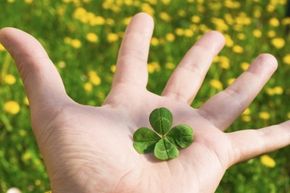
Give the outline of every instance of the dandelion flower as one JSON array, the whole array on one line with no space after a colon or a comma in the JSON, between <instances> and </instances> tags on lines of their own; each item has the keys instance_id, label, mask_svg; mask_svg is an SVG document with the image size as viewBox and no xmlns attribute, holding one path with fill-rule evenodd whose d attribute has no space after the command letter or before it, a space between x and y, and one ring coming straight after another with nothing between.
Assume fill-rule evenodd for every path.
<instances>
[{"instance_id":1,"label":"dandelion flower","mask_svg":"<svg viewBox=\"0 0 290 193\"><path fill-rule=\"evenodd\" d=\"M270 114L268 112L264 111L259 113L259 117L263 120L269 120L270 118Z\"/></svg>"},{"instance_id":2,"label":"dandelion flower","mask_svg":"<svg viewBox=\"0 0 290 193\"><path fill-rule=\"evenodd\" d=\"M109 33L107 36L107 41L110 42L114 42L118 40L119 38L119 36L115 33Z\"/></svg>"},{"instance_id":3,"label":"dandelion flower","mask_svg":"<svg viewBox=\"0 0 290 193\"><path fill-rule=\"evenodd\" d=\"M274 159L268 155L264 155L260 157L260 160L263 165L269 168L274 168L276 165L276 163Z\"/></svg>"},{"instance_id":4,"label":"dandelion flower","mask_svg":"<svg viewBox=\"0 0 290 193\"><path fill-rule=\"evenodd\" d=\"M13 115L17 114L20 110L20 108L19 104L15 101L7 101L4 105L4 111L8 113Z\"/></svg>"},{"instance_id":5,"label":"dandelion flower","mask_svg":"<svg viewBox=\"0 0 290 193\"><path fill-rule=\"evenodd\" d=\"M175 40L175 37L173 33L168 33L168 35L167 33L165 37L168 42L171 42Z\"/></svg>"},{"instance_id":6,"label":"dandelion flower","mask_svg":"<svg viewBox=\"0 0 290 193\"><path fill-rule=\"evenodd\" d=\"M285 43L285 40L282 38L274 38L274 40L273 38L271 42L272 44L275 48L280 49L283 47L284 47Z\"/></svg>"},{"instance_id":7,"label":"dandelion flower","mask_svg":"<svg viewBox=\"0 0 290 193\"><path fill-rule=\"evenodd\" d=\"M216 79L212 79L210 82L210 85L217 90L222 90L223 89L223 85L220 81Z\"/></svg>"},{"instance_id":8,"label":"dandelion flower","mask_svg":"<svg viewBox=\"0 0 290 193\"><path fill-rule=\"evenodd\" d=\"M12 74L8 74L4 76L4 81L6 84L11 85L15 84L16 80L16 79Z\"/></svg>"},{"instance_id":9,"label":"dandelion flower","mask_svg":"<svg viewBox=\"0 0 290 193\"><path fill-rule=\"evenodd\" d=\"M94 33L91 32L86 35L86 39L90 42L94 43L98 41L98 36Z\"/></svg>"},{"instance_id":10,"label":"dandelion flower","mask_svg":"<svg viewBox=\"0 0 290 193\"><path fill-rule=\"evenodd\" d=\"M290 65L290 54L288 54L283 57L283 62L286 64Z\"/></svg>"}]
</instances>

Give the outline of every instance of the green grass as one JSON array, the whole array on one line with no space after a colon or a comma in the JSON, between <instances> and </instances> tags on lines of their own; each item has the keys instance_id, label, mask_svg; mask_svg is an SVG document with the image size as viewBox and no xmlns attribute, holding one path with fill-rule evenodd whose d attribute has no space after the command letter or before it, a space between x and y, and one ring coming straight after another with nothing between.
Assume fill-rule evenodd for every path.
<instances>
[{"instance_id":1,"label":"green grass","mask_svg":"<svg viewBox=\"0 0 290 193\"><path fill-rule=\"evenodd\" d=\"M122 34L125 29L128 18L141 10L153 13L156 26L154 32L155 42L151 47L149 61L150 71L148 89L155 93L160 94L166 82L174 67L199 36L209 29L216 29L231 37L233 46L229 40L227 45L220 54L228 59L230 65L226 66L224 61L215 60L193 105L197 107L220 89L211 84L212 80L219 80L225 88L228 84L228 80L236 77L243 72L242 63L250 63L259 53L268 52L276 56L279 63L279 69L272 78L250 107L250 114L241 116L231 127L229 131L248 128L257 128L281 122L290 118L289 98L290 94L290 64L285 57L289 52L290 45L286 43L281 49L272 44L273 39L280 38L286 42L290 41L286 31L290 19L284 19L285 11L285 0L247 0L243 1L225 0L189 0L185 1L170 0L153 0L141 1L119 0L110 5L110 1L70 0L57 1L47 0L33 2L21 0L1 0L0 5L0 27L11 26L27 31L41 41L56 65L64 81L68 94L75 100L83 104L100 105L109 91L113 74L112 69L116 61L116 57ZM6 192L9 187L17 187L24 193L44 192L50 190L47 175L33 136L29 119L29 107L25 103L25 94L13 61L6 51L0 51L0 192ZM217 191L219 193L290 193L290 148L285 148L270 154L275 161L275 168L266 167L258 157L230 168L226 174ZM81 8L103 18L96 19L100 25L91 25L86 21L87 13L79 17L75 12ZM11 100L16 101L20 106L20 110L16 115L4 111L4 104ZM92 84L87 73L91 71L95 71L101 79L101 84ZM90 42L85 38L88 32L94 32L98 37L97 43ZM16 78L16 82L10 86L5 78L9 73ZM81 48L75 48L69 43L68 38L81 42ZM106 38L110 32L118 35L118 40L111 42ZM234 53L233 48L236 44L243 48L243 53ZM93 86L92 91L84 91L84 84ZM171 41L166 37L168 33L173 33L175 41ZM260 112L266 112L271 116L265 119L261 117ZM257 37L252 34L254 30L262 33L261 37ZM280 92L272 92L272 88L284 89ZM277 26L272 18L276 18L279 22ZM192 20L192 16L199 16L200 20L196 17Z\"/></svg>"}]
</instances>

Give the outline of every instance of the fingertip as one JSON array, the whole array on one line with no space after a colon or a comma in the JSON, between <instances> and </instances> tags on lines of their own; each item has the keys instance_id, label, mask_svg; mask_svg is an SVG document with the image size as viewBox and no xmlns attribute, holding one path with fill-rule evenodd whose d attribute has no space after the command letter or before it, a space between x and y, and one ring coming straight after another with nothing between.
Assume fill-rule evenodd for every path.
<instances>
[{"instance_id":1,"label":"fingertip","mask_svg":"<svg viewBox=\"0 0 290 193\"><path fill-rule=\"evenodd\" d=\"M150 24L150 25L154 25L154 20L152 16L145 12L140 12L136 14L133 16L134 21L135 19L142 20L144 21L142 22L146 22Z\"/></svg>"},{"instance_id":2,"label":"fingertip","mask_svg":"<svg viewBox=\"0 0 290 193\"><path fill-rule=\"evenodd\" d=\"M225 38L221 32L213 30L207 32L196 42L195 46L196 45L203 47L209 51L214 55L216 55L223 47L225 43Z\"/></svg>"},{"instance_id":3,"label":"fingertip","mask_svg":"<svg viewBox=\"0 0 290 193\"><path fill-rule=\"evenodd\" d=\"M252 63L249 69L249 71L257 73L266 72L270 73L271 74L275 72L277 70L278 66L278 62L276 58L271 54L267 53L263 53L259 55L258 56Z\"/></svg>"}]
</instances>

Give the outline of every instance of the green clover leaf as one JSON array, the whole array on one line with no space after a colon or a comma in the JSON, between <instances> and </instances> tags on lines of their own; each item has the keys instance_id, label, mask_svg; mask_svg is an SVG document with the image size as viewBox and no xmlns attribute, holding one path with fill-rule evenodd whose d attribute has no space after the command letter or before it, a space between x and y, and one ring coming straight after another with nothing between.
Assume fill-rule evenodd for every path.
<instances>
[{"instance_id":1,"label":"green clover leaf","mask_svg":"<svg viewBox=\"0 0 290 193\"><path fill-rule=\"evenodd\" d=\"M153 152L155 157L160 160L167 160L172 159L178 157L179 153L179 149L185 148L189 146L193 142L194 138L194 133L192 129L189 125L184 124L180 124L175 126L171 128L173 120L172 114L165 106L160 108L154 109L151 113L149 117L149 121L151 125L154 130L144 127L142 127L135 131L133 138L133 146L138 153L149 153Z\"/></svg>"},{"instance_id":2,"label":"green clover leaf","mask_svg":"<svg viewBox=\"0 0 290 193\"><path fill-rule=\"evenodd\" d=\"M162 138L164 139L160 139L156 144L154 149L154 153L155 157L161 160L167 160L175 158L179 155L179 151L176 146L172 143L166 138Z\"/></svg>"},{"instance_id":3,"label":"green clover leaf","mask_svg":"<svg viewBox=\"0 0 290 193\"><path fill-rule=\"evenodd\" d=\"M155 131L161 135L163 135L167 133L172 125L172 116L171 112L167 109L163 107L159 108L158 108L152 111L149 117L149 120L152 127Z\"/></svg>"},{"instance_id":4,"label":"green clover leaf","mask_svg":"<svg viewBox=\"0 0 290 193\"><path fill-rule=\"evenodd\" d=\"M174 144L180 148L185 148L189 146L193 141L193 131L191 127L187 125L183 124L181 124L174 127L168 132L167 136L170 141Z\"/></svg>"},{"instance_id":5,"label":"green clover leaf","mask_svg":"<svg viewBox=\"0 0 290 193\"><path fill-rule=\"evenodd\" d=\"M133 138L134 142L133 145L137 152L142 153L148 153L153 151L155 145L161 138L152 130L148 128L144 127L143 127L141 128L140 128L134 133Z\"/></svg>"}]
</instances>

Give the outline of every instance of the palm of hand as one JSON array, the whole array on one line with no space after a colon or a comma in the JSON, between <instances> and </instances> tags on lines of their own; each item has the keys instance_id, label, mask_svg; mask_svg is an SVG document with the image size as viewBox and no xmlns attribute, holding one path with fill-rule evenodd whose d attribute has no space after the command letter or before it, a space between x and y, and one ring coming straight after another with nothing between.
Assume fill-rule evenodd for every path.
<instances>
[{"instance_id":1,"label":"palm of hand","mask_svg":"<svg viewBox=\"0 0 290 193\"><path fill-rule=\"evenodd\" d=\"M231 133L222 133L248 105L254 98L276 68L276 61L274 57L268 54L263 54L254 61L249 69L245 72L229 87L212 98L198 109L193 109L190 105L203 80L212 58L217 54L224 44L224 38L217 32L210 32L203 36L187 53L170 78L161 96L156 95L146 90L147 78L146 63L153 26L152 20L146 14L139 14L134 17L127 30L119 54L116 73L110 93L101 107L92 107L78 104L72 101L66 94L60 77L53 65L38 42L26 33L13 29L1 29L0 34L0 40L12 55L17 63L30 102L33 129L48 171L54 193L67 192L106 192L110 193L135 192L168 192L191 193L198 192L209 193L215 190L225 171L230 165L251 157L288 145L290 141L289 121L284 123L257 130L247 130ZM169 161L158 161L150 154L138 154L133 148L132 136L135 130L143 126L150 127L148 119L150 112L154 109L163 106L169 108L173 114L173 124L186 123L192 126L196 135L194 143L186 149L181 150L179 157Z\"/></svg>"}]
</instances>

